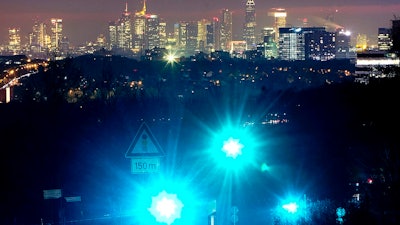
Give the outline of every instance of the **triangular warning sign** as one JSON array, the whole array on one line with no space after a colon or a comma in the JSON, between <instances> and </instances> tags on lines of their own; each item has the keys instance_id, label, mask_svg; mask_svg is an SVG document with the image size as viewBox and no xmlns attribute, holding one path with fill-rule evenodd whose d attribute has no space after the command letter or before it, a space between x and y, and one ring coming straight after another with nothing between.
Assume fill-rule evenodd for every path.
<instances>
[{"instance_id":1,"label":"triangular warning sign","mask_svg":"<svg viewBox=\"0 0 400 225\"><path fill-rule=\"evenodd\" d=\"M143 122L140 127L136 135L128 149L125 155L127 158L148 156L164 156L164 153L156 139L154 137L149 128L145 122Z\"/></svg>"}]
</instances>

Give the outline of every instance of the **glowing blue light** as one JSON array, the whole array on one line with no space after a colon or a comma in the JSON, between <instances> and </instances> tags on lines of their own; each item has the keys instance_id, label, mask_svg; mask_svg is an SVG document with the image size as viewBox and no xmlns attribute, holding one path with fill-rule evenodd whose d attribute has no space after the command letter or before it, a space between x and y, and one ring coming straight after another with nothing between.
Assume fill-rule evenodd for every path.
<instances>
[{"instance_id":1,"label":"glowing blue light","mask_svg":"<svg viewBox=\"0 0 400 225\"><path fill-rule=\"evenodd\" d=\"M221 167L221 169L227 169L234 170L238 172L246 168L245 165L256 164L257 157L255 157L256 150L258 142L251 132L251 128L247 127L237 126L230 126L229 124L222 129L214 133L213 134L213 138L210 147L209 155L213 157L217 166Z\"/></svg>"},{"instance_id":2,"label":"glowing blue light","mask_svg":"<svg viewBox=\"0 0 400 225\"><path fill-rule=\"evenodd\" d=\"M241 144L239 139L235 139L231 137L226 141L225 140L222 149L226 154L227 157L230 157L235 159L237 156L242 154L242 149L244 146L245 145Z\"/></svg>"},{"instance_id":3,"label":"glowing blue light","mask_svg":"<svg viewBox=\"0 0 400 225\"><path fill-rule=\"evenodd\" d=\"M161 191L157 196L153 197L152 196L152 200L151 207L148 209L158 222L163 222L168 224L172 224L175 220L181 217L181 213L183 206L182 202L178 199L176 194L170 194L165 191Z\"/></svg>"},{"instance_id":4,"label":"glowing blue light","mask_svg":"<svg viewBox=\"0 0 400 225\"><path fill-rule=\"evenodd\" d=\"M284 209L288 212L293 214L297 212L298 207L297 203L293 202L287 204L285 204L281 207Z\"/></svg>"}]
</instances>

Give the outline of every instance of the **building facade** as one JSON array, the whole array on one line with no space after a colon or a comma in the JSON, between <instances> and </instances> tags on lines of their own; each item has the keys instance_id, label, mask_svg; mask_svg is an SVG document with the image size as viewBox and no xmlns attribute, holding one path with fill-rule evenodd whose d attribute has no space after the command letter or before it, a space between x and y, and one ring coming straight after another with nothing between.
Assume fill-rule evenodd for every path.
<instances>
[{"instance_id":1,"label":"building facade","mask_svg":"<svg viewBox=\"0 0 400 225\"><path fill-rule=\"evenodd\" d=\"M230 43L232 40L232 13L231 11L227 9L223 9L221 13L220 24L220 45L219 49L222 50L226 51L230 51Z\"/></svg>"},{"instance_id":2,"label":"building facade","mask_svg":"<svg viewBox=\"0 0 400 225\"><path fill-rule=\"evenodd\" d=\"M391 30L390 28L378 28L378 43L377 41L378 46L378 50L381 51L389 51L392 47Z\"/></svg>"},{"instance_id":3,"label":"building facade","mask_svg":"<svg viewBox=\"0 0 400 225\"><path fill-rule=\"evenodd\" d=\"M273 8L268 14L268 15L273 17L274 19L273 27L275 32L275 37L274 39L277 44L279 44L279 28L287 27L286 26L286 21L287 13L285 9L281 8Z\"/></svg>"},{"instance_id":4,"label":"building facade","mask_svg":"<svg viewBox=\"0 0 400 225\"><path fill-rule=\"evenodd\" d=\"M256 32L255 34L256 28L256 11L255 4L254 0L247 0L246 4L245 15L245 21L243 29L243 40L245 40L247 44L247 48L250 49L255 49L256 47Z\"/></svg>"}]
</instances>

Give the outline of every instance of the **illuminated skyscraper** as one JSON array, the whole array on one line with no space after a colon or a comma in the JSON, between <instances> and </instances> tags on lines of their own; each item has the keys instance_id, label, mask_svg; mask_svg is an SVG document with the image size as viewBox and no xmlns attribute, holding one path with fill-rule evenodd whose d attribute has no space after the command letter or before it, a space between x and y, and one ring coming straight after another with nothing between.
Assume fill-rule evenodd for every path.
<instances>
[{"instance_id":1,"label":"illuminated skyscraper","mask_svg":"<svg viewBox=\"0 0 400 225\"><path fill-rule=\"evenodd\" d=\"M146 23L146 1L144 1L143 8L139 11L134 14L133 23L134 30L133 31L133 49L136 54L142 54L145 48L145 43Z\"/></svg>"},{"instance_id":2,"label":"illuminated skyscraper","mask_svg":"<svg viewBox=\"0 0 400 225\"><path fill-rule=\"evenodd\" d=\"M218 17L214 17L210 28L208 32L211 32L211 36L210 37L212 36L212 42L213 47L212 51L218 50L222 50L220 49L221 43L220 45L221 29L221 23L219 18ZM207 42L210 43L211 43L211 42Z\"/></svg>"},{"instance_id":3,"label":"illuminated skyscraper","mask_svg":"<svg viewBox=\"0 0 400 225\"><path fill-rule=\"evenodd\" d=\"M392 41L393 45L391 51L395 53L400 54L400 17L395 16L395 18L396 19L392 20Z\"/></svg>"},{"instance_id":4,"label":"illuminated skyscraper","mask_svg":"<svg viewBox=\"0 0 400 225\"><path fill-rule=\"evenodd\" d=\"M219 19L216 17L214 17L210 24L206 25L206 42L205 44L206 52L211 53L211 52L216 50L216 46L219 46Z\"/></svg>"},{"instance_id":5,"label":"illuminated skyscraper","mask_svg":"<svg viewBox=\"0 0 400 225\"><path fill-rule=\"evenodd\" d=\"M167 35L167 25L165 21L161 20L159 23L159 36L160 42L159 40L160 44L159 47L162 48L166 48L168 40Z\"/></svg>"},{"instance_id":6,"label":"illuminated skyscraper","mask_svg":"<svg viewBox=\"0 0 400 225\"><path fill-rule=\"evenodd\" d=\"M327 32L324 27L286 27L280 28L279 57L283 60L304 60L308 59L322 61L332 60L335 56L335 33Z\"/></svg>"},{"instance_id":7,"label":"illuminated skyscraper","mask_svg":"<svg viewBox=\"0 0 400 225\"><path fill-rule=\"evenodd\" d=\"M110 22L109 25L108 29L109 35L109 39L110 49L112 49L117 48L118 44L117 37L117 26L115 22Z\"/></svg>"},{"instance_id":8,"label":"illuminated skyscraper","mask_svg":"<svg viewBox=\"0 0 400 225\"><path fill-rule=\"evenodd\" d=\"M177 41L177 45L178 49L177 50L183 53L183 51L186 56L192 55L196 54L195 53L198 49L198 41L197 43L198 35L198 23L193 21L187 22L184 21L174 24L174 34L175 38Z\"/></svg>"},{"instance_id":9,"label":"illuminated skyscraper","mask_svg":"<svg viewBox=\"0 0 400 225\"><path fill-rule=\"evenodd\" d=\"M227 9L223 9L221 14L220 23L220 49L226 51L230 51L230 43L232 40L232 13L231 11Z\"/></svg>"},{"instance_id":10,"label":"illuminated skyscraper","mask_svg":"<svg viewBox=\"0 0 400 225\"><path fill-rule=\"evenodd\" d=\"M335 49L335 54L336 54L335 58L338 59L346 59L353 58L355 57L355 53L351 46L351 33L348 31L344 31L346 30L340 28L336 30Z\"/></svg>"},{"instance_id":11,"label":"illuminated skyscraper","mask_svg":"<svg viewBox=\"0 0 400 225\"><path fill-rule=\"evenodd\" d=\"M368 42L367 35L365 34L358 34L356 38L356 48L358 52L361 52L366 50L368 46Z\"/></svg>"},{"instance_id":12,"label":"illuminated skyscraper","mask_svg":"<svg viewBox=\"0 0 400 225\"><path fill-rule=\"evenodd\" d=\"M192 22L188 22L186 28L187 26L186 49L186 54L189 55L194 55L198 50L198 44L197 40L198 36L198 26L197 22L191 21Z\"/></svg>"},{"instance_id":13,"label":"illuminated skyscraper","mask_svg":"<svg viewBox=\"0 0 400 225\"><path fill-rule=\"evenodd\" d=\"M11 54L16 55L21 53L21 44L20 29L18 28L12 28L8 30L9 34L9 42L8 49Z\"/></svg>"},{"instance_id":14,"label":"illuminated skyscraper","mask_svg":"<svg viewBox=\"0 0 400 225\"><path fill-rule=\"evenodd\" d=\"M275 31L275 38L274 38L276 43L279 44L279 28L286 27L286 20L287 14L285 9L279 8L273 8L268 14L269 16L273 16L274 18L274 22L273 27Z\"/></svg>"},{"instance_id":15,"label":"illuminated skyscraper","mask_svg":"<svg viewBox=\"0 0 400 225\"><path fill-rule=\"evenodd\" d=\"M278 51L276 42L274 40L275 35L275 31L274 28L270 27L264 27L262 30L261 34L263 41L262 41L264 48L264 52L263 54L265 58L270 59L274 59L278 57Z\"/></svg>"},{"instance_id":16,"label":"illuminated skyscraper","mask_svg":"<svg viewBox=\"0 0 400 225\"><path fill-rule=\"evenodd\" d=\"M246 42L248 47L246 48L250 49L254 49L256 46L256 37L255 33L256 23L256 19L255 4L254 0L247 0L246 4L245 21L243 31L243 38Z\"/></svg>"},{"instance_id":17,"label":"illuminated skyscraper","mask_svg":"<svg viewBox=\"0 0 400 225\"><path fill-rule=\"evenodd\" d=\"M44 23L40 23L37 21L36 20L32 29L33 30L31 34L30 32L29 39L29 44L30 48L33 53L41 53L45 52L48 48L48 44L46 40L48 39L46 29L46 24Z\"/></svg>"},{"instance_id":18,"label":"illuminated skyscraper","mask_svg":"<svg viewBox=\"0 0 400 225\"><path fill-rule=\"evenodd\" d=\"M389 28L379 28L378 31L378 50L383 51L388 51L390 50L392 46L391 33L391 29Z\"/></svg>"},{"instance_id":19,"label":"illuminated skyscraper","mask_svg":"<svg viewBox=\"0 0 400 225\"><path fill-rule=\"evenodd\" d=\"M59 53L60 51L60 43L63 37L62 30L63 32L63 23L62 25L63 20L59 18L52 18L51 21L51 36L50 34L51 40L51 49L49 49L53 52Z\"/></svg>"},{"instance_id":20,"label":"illuminated skyscraper","mask_svg":"<svg viewBox=\"0 0 400 225\"><path fill-rule=\"evenodd\" d=\"M110 48L115 48L124 51L130 51L132 48L132 31L131 15L128 10L128 4L126 3L124 12L123 12L121 17L115 22L113 22L109 23L109 32Z\"/></svg>"},{"instance_id":21,"label":"illuminated skyscraper","mask_svg":"<svg viewBox=\"0 0 400 225\"><path fill-rule=\"evenodd\" d=\"M207 39L207 28L211 23L209 20L203 19L199 21L198 22L198 33L197 37L198 47L199 50L204 52L206 51Z\"/></svg>"},{"instance_id":22,"label":"illuminated skyscraper","mask_svg":"<svg viewBox=\"0 0 400 225\"><path fill-rule=\"evenodd\" d=\"M156 47L160 47L160 39L159 22L160 24L159 17L156 15L147 15L146 17L146 21L145 40L145 49L152 49Z\"/></svg>"}]
</instances>

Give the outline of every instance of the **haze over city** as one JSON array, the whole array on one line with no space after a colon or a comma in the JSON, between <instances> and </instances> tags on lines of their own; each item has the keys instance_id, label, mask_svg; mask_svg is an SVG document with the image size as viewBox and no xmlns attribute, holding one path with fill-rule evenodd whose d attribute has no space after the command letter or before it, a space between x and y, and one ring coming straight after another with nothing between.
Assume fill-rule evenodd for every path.
<instances>
[{"instance_id":1,"label":"haze over city","mask_svg":"<svg viewBox=\"0 0 400 225\"><path fill-rule=\"evenodd\" d=\"M129 12L139 11L143 5L143 0L87 0L83 1L77 0L64 1L60 0L38 0L33 2L25 0L16 0L12 1L2 1L0 9L0 44L8 42L8 28L21 28L22 42L26 42L28 34L32 31L32 27L35 20L46 22L54 17L63 19L64 27L64 33L73 45L78 45L90 41L94 41L99 34L107 34L107 27L109 22L118 19L125 8L127 2ZM355 34L366 34L371 44L375 45L378 27L391 27L391 20L399 16L400 4L398 0L354 0L348 1L340 0L334 1L306 0L278 0L267 1L255 0L256 10L257 32L266 26L271 26L273 18L267 15L270 8L285 8L287 12L287 26L301 26L306 18L310 26L320 26L327 25L326 21L327 17L333 18L333 26L343 27ZM233 12L233 40L240 40L244 16L245 0L236 1L228 0L205 0L201 1L189 0L146 0L148 13L156 14L167 22L167 28L171 29L173 24L180 21L207 19L220 15L221 9L226 8Z\"/></svg>"}]
</instances>

